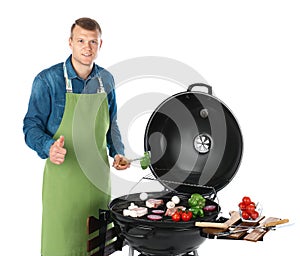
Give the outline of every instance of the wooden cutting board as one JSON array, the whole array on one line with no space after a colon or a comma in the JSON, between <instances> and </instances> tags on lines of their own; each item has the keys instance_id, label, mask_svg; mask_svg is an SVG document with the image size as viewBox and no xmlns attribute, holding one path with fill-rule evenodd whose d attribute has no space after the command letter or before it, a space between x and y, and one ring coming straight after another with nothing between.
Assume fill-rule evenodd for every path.
<instances>
[{"instance_id":1,"label":"wooden cutting board","mask_svg":"<svg viewBox=\"0 0 300 256\"><path fill-rule=\"evenodd\" d=\"M223 223L225 224L227 228L223 229L219 228L204 228L202 229L203 233L210 235L214 235L221 232L225 231L231 226L235 224L241 220L239 212L235 211L231 211L230 214L230 218L225 222Z\"/></svg>"},{"instance_id":2,"label":"wooden cutting board","mask_svg":"<svg viewBox=\"0 0 300 256\"><path fill-rule=\"evenodd\" d=\"M255 242L261 240L265 234L270 230L268 229L257 229L255 230L254 230L250 233L246 235L243 239L249 241ZM270 217L266 218L268 219L262 220L259 224L259 225L263 225L267 224L271 222L278 221L280 220L280 218Z\"/></svg>"},{"instance_id":3,"label":"wooden cutting board","mask_svg":"<svg viewBox=\"0 0 300 256\"><path fill-rule=\"evenodd\" d=\"M253 222L244 222L242 221L236 228L232 230L233 232L241 230L243 230L248 227L250 227L249 228L258 226L260 221L265 218L263 217L265 216L261 216L257 221ZM247 234L247 231L243 231L241 232L235 233L227 236L227 238L236 239L240 239Z\"/></svg>"},{"instance_id":4,"label":"wooden cutting board","mask_svg":"<svg viewBox=\"0 0 300 256\"><path fill-rule=\"evenodd\" d=\"M246 222L242 222L233 230L235 231L236 230L245 229L248 225L251 229L251 227L255 228L252 230L235 233L227 236L227 238L241 240L245 240L249 241L256 242L263 239L263 236L271 229L267 228L255 229L256 227L261 226L268 226L270 227L274 225L271 225L276 223L274 222L281 221L281 223L284 223L288 221L287 219L281 220L283 219L273 217L269 217L267 218L263 217L257 222L250 222L252 223Z\"/></svg>"},{"instance_id":5,"label":"wooden cutting board","mask_svg":"<svg viewBox=\"0 0 300 256\"><path fill-rule=\"evenodd\" d=\"M274 226L288 222L288 219L284 219L273 217L264 218L266 216L262 216L255 222L245 222L241 221L239 212L235 211L230 211L230 218L224 223L226 228L213 228L207 227L202 229L204 235L205 235L209 238L231 239L234 240L243 240L255 242L263 239L263 237L270 229L266 228L258 229L254 229L255 227L262 226ZM251 228L253 227L253 230L239 232L235 233L225 236L218 237L218 233L229 231L229 228L233 226L233 225L237 226L233 229L230 229L231 231L242 230L248 227Z\"/></svg>"}]
</instances>

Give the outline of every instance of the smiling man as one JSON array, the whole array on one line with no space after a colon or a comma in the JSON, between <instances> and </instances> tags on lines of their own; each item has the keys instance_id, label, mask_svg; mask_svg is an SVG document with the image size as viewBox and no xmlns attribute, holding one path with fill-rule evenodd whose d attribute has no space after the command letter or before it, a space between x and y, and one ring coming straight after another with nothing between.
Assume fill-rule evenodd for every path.
<instances>
[{"instance_id":1,"label":"smiling man","mask_svg":"<svg viewBox=\"0 0 300 256\"><path fill-rule=\"evenodd\" d=\"M40 158L46 159L44 170L43 189L42 246L41 252L43 256L87 255L86 248L87 237L86 230L86 218L92 215L97 216L99 208L106 209L110 200L110 171L108 155L114 158L113 166L118 170L123 170L128 168L130 164L122 164L127 161L124 155L124 148L117 122L117 110L114 80L112 75L106 70L94 63L97 57L102 44L101 29L97 21L89 18L79 18L71 27L71 34L69 40L69 45L72 53L65 62L59 63L40 72L34 79L27 112L24 119L23 130L26 144L37 153Z\"/></svg>"}]
</instances>

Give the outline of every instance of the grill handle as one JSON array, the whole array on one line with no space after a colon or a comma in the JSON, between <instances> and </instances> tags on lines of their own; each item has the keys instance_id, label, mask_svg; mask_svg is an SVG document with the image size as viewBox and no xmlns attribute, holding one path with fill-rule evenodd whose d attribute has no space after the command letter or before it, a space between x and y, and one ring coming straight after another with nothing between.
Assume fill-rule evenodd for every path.
<instances>
[{"instance_id":1,"label":"grill handle","mask_svg":"<svg viewBox=\"0 0 300 256\"><path fill-rule=\"evenodd\" d=\"M192 84L188 87L187 92L191 92L193 88L194 87L198 86L199 87L205 87L207 89L207 93L210 95L212 95L212 87L209 85L202 83L195 83L193 84Z\"/></svg>"},{"instance_id":2,"label":"grill handle","mask_svg":"<svg viewBox=\"0 0 300 256\"><path fill-rule=\"evenodd\" d=\"M132 237L137 238L147 239L152 236L153 236L155 227L145 226L139 225L135 227L129 227L127 224L126 231L127 235ZM139 234L135 234L135 232L130 232L129 230L133 228L139 230Z\"/></svg>"},{"instance_id":3,"label":"grill handle","mask_svg":"<svg viewBox=\"0 0 300 256\"><path fill-rule=\"evenodd\" d=\"M210 228L214 228L227 229L228 227L229 226L225 223L209 222L195 222L195 226L199 227L208 228L208 227Z\"/></svg>"}]
</instances>

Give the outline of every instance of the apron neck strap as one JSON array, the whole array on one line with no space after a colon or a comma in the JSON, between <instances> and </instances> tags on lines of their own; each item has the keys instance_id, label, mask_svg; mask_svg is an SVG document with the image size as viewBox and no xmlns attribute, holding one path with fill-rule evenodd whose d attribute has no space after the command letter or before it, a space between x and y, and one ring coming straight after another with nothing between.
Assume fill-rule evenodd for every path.
<instances>
[{"instance_id":1,"label":"apron neck strap","mask_svg":"<svg viewBox=\"0 0 300 256\"><path fill-rule=\"evenodd\" d=\"M66 85L66 89L67 93L72 93L72 82L69 78L67 73L66 64L64 61L63 66L64 74Z\"/></svg>"}]
</instances>

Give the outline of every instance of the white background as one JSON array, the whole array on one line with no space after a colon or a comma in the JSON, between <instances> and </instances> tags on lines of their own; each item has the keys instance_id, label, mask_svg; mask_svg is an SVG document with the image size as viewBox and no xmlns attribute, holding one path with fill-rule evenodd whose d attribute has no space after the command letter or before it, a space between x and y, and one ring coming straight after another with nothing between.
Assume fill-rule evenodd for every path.
<instances>
[{"instance_id":1,"label":"white background","mask_svg":"<svg viewBox=\"0 0 300 256\"><path fill-rule=\"evenodd\" d=\"M219 1L92 1L18 1L1 3L0 25L1 41L1 133L2 137L0 193L2 206L0 223L1 237L0 255L29 255L36 256L40 254L41 204L42 177L44 162L31 150L25 144L22 131L22 120L25 114L34 76L42 69L66 59L70 52L67 41L71 24L79 17L88 16L97 19L103 28L103 45L97 63L105 67L111 66L121 61L136 57L147 56L159 56L171 58L182 62L196 69L214 89L215 95L228 105L238 119L244 137L244 153L239 171L230 184L217 194L225 216L241 199L245 194L264 204L264 215L289 219L295 225L267 233L263 242L254 243L241 241L207 240L199 249L200 255L256 255L282 253L289 251L289 255L295 255L299 231L299 182L295 175L299 172L299 94L300 42L299 29L300 19L298 1L243 1L239 0ZM133 96L135 86L146 87L153 86L154 90L163 89L164 82L157 79L141 79L127 84L124 91L118 94L119 107ZM131 137L131 147L142 153L144 122L140 121L131 125L138 133L123 135ZM125 173L137 182L142 171L134 166ZM183 90L175 84L168 92L172 94ZM128 255L125 247L123 252L114 255ZM166 86L170 86L170 82L165 81Z\"/></svg>"}]
</instances>

